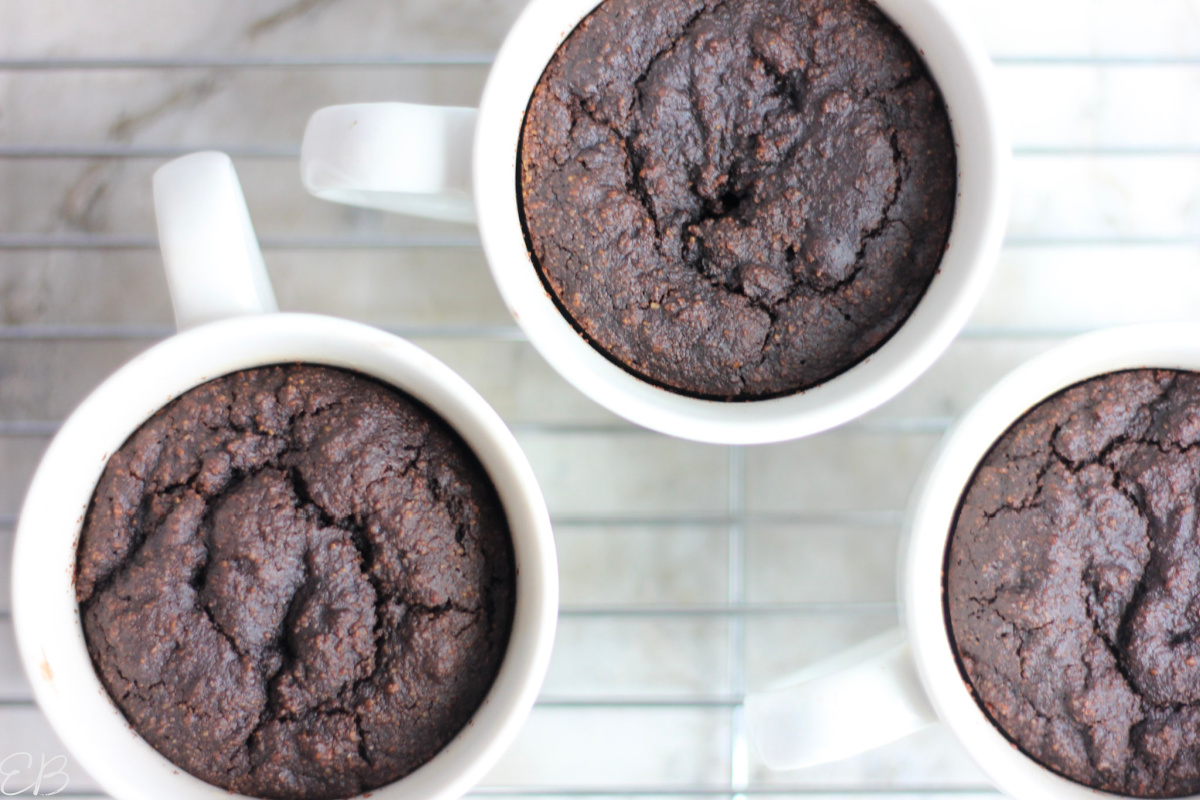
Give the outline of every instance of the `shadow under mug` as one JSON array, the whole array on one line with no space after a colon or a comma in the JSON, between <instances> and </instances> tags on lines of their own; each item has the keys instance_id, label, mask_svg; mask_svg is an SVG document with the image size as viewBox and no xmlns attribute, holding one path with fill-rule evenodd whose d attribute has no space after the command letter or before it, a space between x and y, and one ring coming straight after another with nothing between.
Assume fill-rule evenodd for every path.
<instances>
[{"instance_id":1,"label":"shadow under mug","mask_svg":"<svg viewBox=\"0 0 1200 800\"><path fill-rule=\"evenodd\" d=\"M720 444L755 444L789 440L830 429L870 411L901 392L944 352L974 309L988 281L1003 235L1008 209L1009 155L990 88L991 64L974 35L954 19L947 0L875 0L879 8L899 26L917 48L941 90L949 112L958 160L958 199L950 239L936 277L909 319L883 346L848 371L802 392L780 398L734 403L692 398L657 387L614 364L580 335L548 295L529 253L521 221L517 187L519 139L532 92L559 46L601 0L532 0L513 26L497 56L478 110L386 103L334 106L319 110L310 118L302 146L301 175L308 192L326 200L434 218L477 223L493 277L509 310L537 350L566 380L599 404L639 425L677 437Z\"/></svg>"},{"instance_id":2,"label":"shadow under mug","mask_svg":"<svg viewBox=\"0 0 1200 800\"><path fill-rule=\"evenodd\" d=\"M984 714L961 675L945 615L943 576L948 540L962 496L980 463L1004 433L1029 410L1070 386L1100 375L1132 369L1155 368L1200 372L1200 323L1163 323L1106 330L1076 338L1020 366L988 391L947 434L919 483L906 522L898 572L902 627L792 676L784 687L747 696L746 711L749 736L766 764L774 769L794 769L848 757L882 745L936 722L944 723L996 787L1016 800L1092 800L1122 796L1094 790L1054 773L1017 749Z\"/></svg>"},{"instance_id":3,"label":"shadow under mug","mask_svg":"<svg viewBox=\"0 0 1200 800\"><path fill-rule=\"evenodd\" d=\"M508 649L492 688L466 727L432 759L407 777L372 792L380 800L453 800L468 791L498 759L517 734L535 700L549 662L557 619L558 586L557 565L549 516L535 477L520 447L495 411L458 374L410 343L367 325L318 315L278 313L236 174L227 155L201 152L166 164L154 176L155 205L167 278L180 332L133 359L100 385L68 419L50 445L31 482L18 523L13 564L13 614L20 657L41 708L70 752L110 795L125 800L197 799L235 796L183 772L134 733L97 678L83 636L73 582L77 542L93 491L110 457L139 426L172 399L209 380L246 368L295 362L319 364L362 372L411 395L441 416L472 449L496 487L511 530L517 574L515 614Z\"/></svg>"}]
</instances>

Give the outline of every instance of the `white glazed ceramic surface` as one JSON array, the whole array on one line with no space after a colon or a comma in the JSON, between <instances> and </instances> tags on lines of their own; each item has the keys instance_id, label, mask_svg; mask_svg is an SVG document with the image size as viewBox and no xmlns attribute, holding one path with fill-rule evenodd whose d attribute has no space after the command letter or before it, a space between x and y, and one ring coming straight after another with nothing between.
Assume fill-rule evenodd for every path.
<instances>
[{"instance_id":1,"label":"white glazed ceramic surface","mask_svg":"<svg viewBox=\"0 0 1200 800\"><path fill-rule=\"evenodd\" d=\"M1033 407L1064 389L1098 375L1130 369L1158 368L1200 371L1200 323L1171 323L1111 329L1074 339L1020 366L991 389L948 433L920 483L906 524L899 580L907 642L900 630L797 675L783 688L747 698L748 723L757 748L769 765L785 768L817 763L861 752L936 721L946 724L987 776L1004 793L1019 800L1079 800L1113 795L1096 791L1052 773L1018 750L984 715L963 680L950 641L943 603L943 574L947 541L961 497L980 462L1009 427Z\"/></svg>"},{"instance_id":2,"label":"white glazed ceramic surface","mask_svg":"<svg viewBox=\"0 0 1200 800\"><path fill-rule=\"evenodd\" d=\"M433 759L406 778L372 793L383 800L453 800L469 790L511 744L536 698L549 661L557 618L557 567L548 513L529 463L502 420L468 384L434 357L400 338L358 323L308 314L251 313L255 300L239 305L238 294L176 295L181 320L226 317L182 332L133 359L97 388L61 427L36 472L22 510L14 552L13 613L21 658L40 706L76 759L111 795L126 800L229 798L230 794L182 772L135 734L96 678L83 638L73 584L76 545L90 497L110 455L152 414L175 397L208 380L245 368L298 361L356 370L401 389L435 410L470 445L496 486L510 524L518 576L515 618L507 653L493 688L464 730ZM183 187L154 185L169 274L203 266L193 250L172 261L172 244L207 231L196 226L213 222L196 198L185 202L201 178L213 178L214 165L227 167L227 176L213 179L213 191L228 197L232 167L220 154L201 154L163 167L200 167ZM217 226L226 236L208 231L207 240L229 243L241 239L256 251L242 203L242 213L225 202ZM269 307L271 288L240 272L243 286ZM198 277L172 275L172 289ZM242 261L253 273L255 252Z\"/></svg>"},{"instance_id":3,"label":"white glazed ceramic surface","mask_svg":"<svg viewBox=\"0 0 1200 800\"><path fill-rule=\"evenodd\" d=\"M530 258L520 220L517 193L517 158L522 122L532 91L559 45L600 0L533 0L515 23L499 53L485 89L476 123L473 163L475 214L492 274L509 310L543 357L579 390L615 413L645 427L682 438L722 444L756 444L788 440L825 431L864 414L895 396L933 363L962 328L986 287L1003 237L1009 196L1008 147L1000 128L990 86L991 64L972 32L960 25L942 0L878 0L878 6L901 27L920 52L947 102L958 153L959 193L954 226L939 272L920 304L899 331L873 355L841 375L799 394L762 401L731 403L694 399L652 386L612 363L578 334L549 297ZM429 163L450 165L469 160L446 145L404 151L394 145L375 149L379 138L368 131L396 126L405 117L413 131L452 127L447 121L429 122L428 108L401 104L369 104L322 109L311 120L302 155L302 177L310 192L330 200L422 213L412 207L413 192L429 191L430 215L443 218L455 186L450 167L430 169ZM390 176L397 203L381 198L381 175ZM430 138L416 131L405 138L417 144ZM463 109L446 109L446 115L462 115ZM375 173L362 165L377 164Z\"/></svg>"},{"instance_id":4,"label":"white glazed ceramic surface","mask_svg":"<svg viewBox=\"0 0 1200 800\"><path fill-rule=\"evenodd\" d=\"M968 412L947 436L928 471L911 510L901 564L901 594L909 640L922 683L939 718L952 729L965 748L999 789L1019 800L1079 800L1113 795L1097 792L1053 774L1017 750L983 715L963 680L954 657L944 615L942 579L947 538L961 496L977 466L998 438L1025 412L1065 388L1100 374L1130 369L1161 368L1200 371L1200 324L1177 323L1112 329L1077 338L1026 363L1005 377Z\"/></svg>"}]
</instances>

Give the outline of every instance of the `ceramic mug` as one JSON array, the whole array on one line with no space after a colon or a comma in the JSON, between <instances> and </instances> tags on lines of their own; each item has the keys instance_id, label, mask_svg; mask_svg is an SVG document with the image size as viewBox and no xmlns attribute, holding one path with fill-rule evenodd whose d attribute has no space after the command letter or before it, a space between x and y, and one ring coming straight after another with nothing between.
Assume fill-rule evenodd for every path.
<instances>
[{"instance_id":1,"label":"ceramic mug","mask_svg":"<svg viewBox=\"0 0 1200 800\"><path fill-rule=\"evenodd\" d=\"M1154 368L1200 371L1200 323L1169 323L1106 330L1074 339L1020 366L987 392L946 436L919 484L906 522L899 577L902 627L795 676L784 687L747 696L746 709L749 734L766 765L778 769L793 769L842 758L871 749L938 721L946 725L991 781L1008 796L1022 800L1081 800L1118 796L1096 791L1052 772L1018 750L984 714L960 673L945 615L943 577L948 540L961 498L978 466L1000 437L1026 412L1066 388L1099 375L1131 369Z\"/></svg>"},{"instance_id":2,"label":"ceramic mug","mask_svg":"<svg viewBox=\"0 0 1200 800\"><path fill-rule=\"evenodd\" d=\"M278 363L303 362L354 370L396 387L433 409L465 440L494 482L510 525L517 575L516 606L510 641L494 685L466 727L432 759L406 777L372 793L382 800L454 800L472 787L511 744L535 700L548 664L556 625L558 592L557 565L549 516L533 472L516 441L494 410L459 375L411 343L366 325L323 316L278 313L236 174L227 155L201 152L172 162L154 174L154 194L162 250L179 333L128 362L90 395L68 419L50 445L32 481L18 522L13 565L13 614L20 657L41 708L68 749L109 795L127 800L195 799L233 796L182 771L134 734L96 676L84 640L74 586L76 543L93 492L109 458L138 427L172 399L209 380L239 370Z\"/></svg>"},{"instance_id":3,"label":"ceramic mug","mask_svg":"<svg viewBox=\"0 0 1200 800\"><path fill-rule=\"evenodd\" d=\"M492 274L507 306L536 349L568 381L599 404L637 424L678 437L714 443L751 444L781 441L821 432L862 415L901 392L940 356L964 325L986 286L1002 239L1008 207L1008 148L1001 130L991 87L991 63L971 32L955 20L946 0L877 0L877 6L899 26L918 49L947 102L958 158L958 196L953 228L937 276L909 319L878 351L845 372L803 392L779 398L733 403L692 398L651 385L616 365L589 344L555 306L531 260L521 222L517 187L519 136L532 92L559 46L601 0L532 0L507 36L488 79L479 110L389 103L336 106L320 110L310 119L302 147L302 180L312 195L337 202L477 224Z\"/></svg>"}]
</instances>

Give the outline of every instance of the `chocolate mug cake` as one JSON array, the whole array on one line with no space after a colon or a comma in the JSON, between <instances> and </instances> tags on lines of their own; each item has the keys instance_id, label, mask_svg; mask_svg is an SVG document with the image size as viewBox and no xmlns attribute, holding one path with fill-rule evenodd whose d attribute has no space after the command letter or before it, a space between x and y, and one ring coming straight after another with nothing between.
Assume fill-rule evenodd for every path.
<instances>
[{"instance_id":1,"label":"chocolate mug cake","mask_svg":"<svg viewBox=\"0 0 1200 800\"><path fill-rule=\"evenodd\" d=\"M91 502L77 548L76 589L87 647L101 681L131 725L148 743L185 771L227 790L267 798L343 798L397 781L430 759L463 728L487 694L506 650L514 609L516 577L507 521L495 489L469 448L434 413L399 391L357 374L310 364L247 369L206 383L176 399L139 428L109 461Z\"/></svg>"},{"instance_id":2,"label":"chocolate mug cake","mask_svg":"<svg viewBox=\"0 0 1200 800\"><path fill-rule=\"evenodd\" d=\"M605 0L561 45L534 91L523 126L518 174L522 217L533 261L563 314L606 357L649 382L688 396L725 400L753 400L791 394L827 381L868 357L904 323L932 282L948 240L956 197L956 152L945 104L917 53L901 32L867 0Z\"/></svg>"},{"instance_id":3,"label":"chocolate mug cake","mask_svg":"<svg viewBox=\"0 0 1200 800\"><path fill-rule=\"evenodd\" d=\"M963 494L946 553L944 598L948 625L962 674L988 718L1027 755L1055 772L1094 789L1138 797L1177 797L1200 793L1200 455L1200 373L1145 369L1102 375L1069 388L1037 405L1011 426L982 461Z\"/></svg>"}]
</instances>

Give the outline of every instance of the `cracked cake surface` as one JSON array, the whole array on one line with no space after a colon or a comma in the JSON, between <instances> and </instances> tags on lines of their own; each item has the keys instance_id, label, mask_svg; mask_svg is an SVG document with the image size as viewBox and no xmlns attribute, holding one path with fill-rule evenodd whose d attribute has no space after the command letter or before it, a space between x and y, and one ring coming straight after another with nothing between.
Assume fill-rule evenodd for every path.
<instances>
[{"instance_id":1,"label":"cracked cake surface","mask_svg":"<svg viewBox=\"0 0 1200 800\"><path fill-rule=\"evenodd\" d=\"M519 173L523 220L534 261L561 310L599 351L638 376L679 393L715 399L747 400L793 393L835 377L873 352L907 319L933 278L948 240L956 195L956 157L948 116L940 94L916 52L900 31L866 0L605 0L562 44L535 89L523 126Z\"/></svg>"},{"instance_id":2,"label":"cracked cake surface","mask_svg":"<svg viewBox=\"0 0 1200 800\"><path fill-rule=\"evenodd\" d=\"M88 650L102 682L131 725L159 752L193 775L228 790L268 798L343 798L393 782L431 758L464 726L490 688L508 643L516 581L507 522L493 486L471 451L433 412L397 391L355 373L309 365L286 365L240 371L195 388L162 409L138 430L108 462L86 518L77 554L76 588Z\"/></svg>"},{"instance_id":3,"label":"cracked cake surface","mask_svg":"<svg viewBox=\"0 0 1200 800\"><path fill-rule=\"evenodd\" d=\"M989 717L1023 752L1058 773L1096 789L1141 797L1175 797L1200 793L1200 474L1200 373L1140 370L1105 375L1075 386L1035 407L1010 428L983 460L963 497L947 553L945 597L952 637L964 675Z\"/></svg>"}]
</instances>

